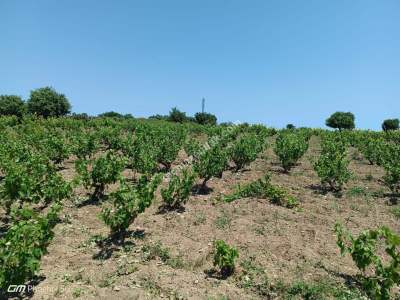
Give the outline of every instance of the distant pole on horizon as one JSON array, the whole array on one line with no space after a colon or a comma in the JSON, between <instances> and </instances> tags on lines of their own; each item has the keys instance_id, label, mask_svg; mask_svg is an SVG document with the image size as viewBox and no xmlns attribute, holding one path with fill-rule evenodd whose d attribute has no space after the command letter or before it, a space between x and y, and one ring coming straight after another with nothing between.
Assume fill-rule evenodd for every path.
<instances>
[{"instance_id":1,"label":"distant pole on horizon","mask_svg":"<svg viewBox=\"0 0 400 300\"><path fill-rule=\"evenodd\" d=\"M206 99L202 98L202 113L204 113L205 105L205 100Z\"/></svg>"}]
</instances>

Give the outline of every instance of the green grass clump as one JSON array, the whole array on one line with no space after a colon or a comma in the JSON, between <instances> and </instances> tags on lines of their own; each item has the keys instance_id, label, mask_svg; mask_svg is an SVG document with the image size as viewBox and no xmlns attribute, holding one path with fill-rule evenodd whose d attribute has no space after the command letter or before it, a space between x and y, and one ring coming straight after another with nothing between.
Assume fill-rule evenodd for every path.
<instances>
[{"instance_id":1,"label":"green grass clump","mask_svg":"<svg viewBox=\"0 0 400 300\"><path fill-rule=\"evenodd\" d=\"M263 199L269 199L272 203L290 208L298 206L299 202L294 196L288 195L287 191L282 188L278 186L272 185L270 181L270 175L266 174L264 177L254 181L242 186L238 185L233 193L229 195L225 195L223 198L225 202L231 202L240 198L253 197Z\"/></svg>"}]
</instances>

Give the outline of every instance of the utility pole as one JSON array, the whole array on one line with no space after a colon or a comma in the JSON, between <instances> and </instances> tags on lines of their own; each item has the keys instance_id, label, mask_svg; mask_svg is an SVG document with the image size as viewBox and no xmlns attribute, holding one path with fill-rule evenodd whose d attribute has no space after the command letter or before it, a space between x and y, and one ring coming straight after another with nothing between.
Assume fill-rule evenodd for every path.
<instances>
[{"instance_id":1,"label":"utility pole","mask_svg":"<svg viewBox=\"0 0 400 300\"><path fill-rule=\"evenodd\" d=\"M205 104L205 100L203 97L202 99L202 113L204 113Z\"/></svg>"}]
</instances>

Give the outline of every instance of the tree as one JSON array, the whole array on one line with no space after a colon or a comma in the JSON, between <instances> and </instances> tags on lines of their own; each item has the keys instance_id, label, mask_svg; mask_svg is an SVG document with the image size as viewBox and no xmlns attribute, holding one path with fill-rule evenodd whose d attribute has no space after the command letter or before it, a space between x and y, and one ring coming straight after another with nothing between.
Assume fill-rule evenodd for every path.
<instances>
[{"instance_id":1,"label":"tree","mask_svg":"<svg viewBox=\"0 0 400 300\"><path fill-rule=\"evenodd\" d=\"M21 97L14 95L0 95L0 115L14 115L19 117L23 115L25 111L25 105L21 98Z\"/></svg>"},{"instance_id":2,"label":"tree","mask_svg":"<svg viewBox=\"0 0 400 300\"><path fill-rule=\"evenodd\" d=\"M292 124L290 123L286 125L286 129L291 130L295 129L295 126Z\"/></svg>"},{"instance_id":3,"label":"tree","mask_svg":"<svg viewBox=\"0 0 400 300\"><path fill-rule=\"evenodd\" d=\"M386 119L382 124L382 130L386 131L393 130L398 130L399 128L399 119L395 118L397 119Z\"/></svg>"},{"instance_id":4,"label":"tree","mask_svg":"<svg viewBox=\"0 0 400 300\"><path fill-rule=\"evenodd\" d=\"M125 119L134 119L133 115L129 113L128 114L124 114L123 117Z\"/></svg>"},{"instance_id":5,"label":"tree","mask_svg":"<svg viewBox=\"0 0 400 300\"><path fill-rule=\"evenodd\" d=\"M102 117L115 118L123 118L123 115L117 112L111 111L107 112L105 112L103 113L98 115L98 117Z\"/></svg>"},{"instance_id":6,"label":"tree","mask_svg":"<svg viewBox=\"0 0 400 300\"><path fill-rule=\"evenodd\" d=\"M65 115L70 112L71 106L68 100L64 94L57 93L53 88L49 87L44 87L31 91L30 97L27 103L27 108L29 113L32 114L45 117L57 117Z\"/></svg>"},{"instance_id":7,"label":"tree","mask_svg":"<svg viewBox=\"0 0 400 300\"><path fill-rule=\"evenodd\" d=\"M208 113L201 113L199 112L195 114L195 121L200 124L203 125L216 125L217 123L217 118L215 115Z\"/></svg>"},{"instance_id":8,"label":"tree","mask_svg":"<svg viewBox=\"0 0 400 300\"><path fill-rule=\"evenodd\" d=\"M78 120L89 120L91 118L88 114L84 113L73 113L69 116L73 119Z\"/></svg>"},{"instance_id":9,"label":"tree","mask_svg":"<svg viewBox=\"0 0 400 300\"><path fill-rule=\"evenodd\" d=\"M169 119L169 116L165 115L156 114L156 115L149 116L148 119L160 120L164 120L164 121Z\"/></svg>"},{"instance_id":10,"label":"tree","mask_svg":"<svg viewBox=\"0 0 400 300\"><path fill-rule=\"evenodd\" d=\"M185 122L187 120L186 113L181 111L175 107L170 111L169 116L169 121L181 123Z\"/></svg>"},{"instance_id":11,"label":"tree","mask_svg":"<svg viewBox=\"0 0 400 300\"><path fill-rule=\"evenodd\" d=\"M354 129L355 127L355 119L354 115L350 112L336 112L330 116L326 121L326 126L337 129L340 131L343 129Z\"/></svg>"}]
</instances>

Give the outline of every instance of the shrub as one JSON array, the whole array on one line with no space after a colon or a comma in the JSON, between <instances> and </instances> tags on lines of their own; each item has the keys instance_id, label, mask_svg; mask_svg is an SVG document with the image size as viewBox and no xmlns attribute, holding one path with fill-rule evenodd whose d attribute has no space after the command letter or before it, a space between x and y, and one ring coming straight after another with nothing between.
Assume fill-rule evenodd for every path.
<instances>
[{"instance_id":1,"label":"shrub","mask_svg":"<svg viewBox=\"0 0 400 300\"><path fill-rule=\"evenodd\" d=\"M190 156L191 156L196 159L198 158L200 154L204 149L204 145L201 144L198 140L191 138L192 139L188 139L184 144L184 149L187 155Z\"/></svg>"},{"instance_id":2,"label":"shrub","mask_svg":"<svg viewBox=\"0 0 400 300\"><path fill-rule=\"evenodd\" d=\"M322 186L325 188L329 187L329 189L335 192L341 191L343 184L347 183L351 176L351 173L348 169L349 162L347 158L346 159L347 154L346 147L343 141L339 140L333 140L330 138L325 138L322 142L322 151L319 158L317 162L314 163L314 168L318 175L321 181Z\"/></svg>"},{"instance_id":3,"label":"shrub","mask_svg":"<svg viewBox=\"0 0 400 300\"><path fill-rule=\"evenodd\" d=\"M342 255L349 253L356 265L362 273L361 278L364 289L372 299L380 299L385 300L391 299L391 289L400 284L400 254L398 248L400 244L400 237L394 233L387 227L381 227L375 230L369 230L361 232L358 237L354 238L349 232L345 230L341 224L337 223L335 226L335 230L337 237L337 244L340 249ZM385 251L389 259L384 259L378 255L377 245L380 240L385 241Z\"/></svg>"},{"instance_id":4,"label":"shrub","mask_svg":"<svg viewBox=\"0 0 400 300\"><path fill-rule=\"evenodd\" d=\"M86 188L90 187L94 188L93 196L95 199L99 199L103 196L105 188L107 184L111 184L117 182L120 178L125 164L125 160L120 156L112 151L108 151L105 155L93 160L86 160L80 159L75 162L75 168L78 174L77 180L82 180Z\"/></svg>"},{"instance_id":5,"label":"shrub","mask_svg":"<svg viewBox=\"0 0 400 300\"><path fill-rule=\"evenodd\" d=\"M54 235L52 230L58 219L58 214L61 208L59 205L53 205L46 215L42 216L30 209L23 209L14 211L13 218L17 219L0 240L0 289L7 290L8 286L12 284L15 285L24 284L27 280L32 279L35 274L40 268L40 261L42 256L47 253L47 248Z\"/></svg>"},{"instance_id":6,"label":"shrub","mask_svg":"<svg viewBox=\"0 0 400 300\"><path fill-rule=\"evenodd\" d=\"M46 176L45 180L42 182L41 189L41 196L42 200L46 206L52 202L59 202L65 199L68 199L72 194L72 187L70 183L64 180L62 176L54 171L49 171Z\"/></svg>"},{"instance_id":7,"label":"shrub","mask_svg":"<svg viewBox=\"0 0 400 300\"><path fill-rule=\"evenodd\" d=\"M42 152L46 154L50 161L51 161L55 164L61 164L64 160L68 158L70 154L70 148L62 134L58 132L50 132L46 137L41 144L41 148L43 148Z\"/></svg>"},{"instance_id":8,"label":"shrub","mask_svg":"<svg viewBox=\"0 0 400 300\"><path fill-rule=\"evenodd\" d=\"M167 188L161 190L161 194L166 208L173 209L181 207L183 203L184 205L188 199L193 185L195 180L195 175L191 172L184 168L180 176L173 174L172 175Z\"/></svg>"},{"instance_id":9,"label":"shrub","mask_svg":"<svg viewBox=\"0 0 400 300\"><path fill-rule=\"evenodd\" d=\"M65 115L70 112L71 106L67 98L62 94L57 93L53 88L49 87L44 87L46 88L41 88L31 91L30 97L27 102L27 108L29 113L32 114L45 117L57 117Z\"/></svg>"},{"instance_id":10,"label":"shrub","mask_svg":"<svg viewBox=\"0 0 400 300\"><path fill-rule=\"evenodd\" d=\"M175 107L170 111L168 120L173 122L182 123L187 121L186 113L182 112Z\"/></svg>"},{"instance_id":11,"label":"shrub","mask_svg":"<svg viewBox=\"0 0 400 300\"><path fill-rule=\"evenodd\" d=\"M154 144L156 144L157 154L157 161L164 166L166 171L169 171L173 162L174 162L177 157L180 150L181 149L186 137L186 132L180 128L170 127L172 128L164 128L158 131L154 140Z\"/></svg>"},{"instance_id":12,"label":"shrub","mask_svg":"<svg viewBox=\"0 0 400 300\"><path fill-rule=\"evenodd\" d=\"M19 200L21 207L23 202L39 203L40 199L40 194L41 180L45 175L48 169L42 165L42 161L38 162L39 158L34 157L27 163L17 163L9 162L4 168L6 172L5 178L1 181L0 190L0 197L2 204L6 210L6 214L9 215L11 211L11 206Z\"/></svg>"},{"instance_id":13,"label":"shrub","mask_svg":"<svg viewBox=\"0 0 400 300\"><path fill-rule=\"evenodd\" d=\"M373 164L382 165L383 161L383 155L386 147L385 143L383 139L369 136L365 136L361 141L359 147L360 152L361 152L365 159L367 159L370 164L373 165Z\"/></svg>"},{"instance_id":14,"label":"shrub","mask_svg":"<svg viewBox=\"0 0 400 300\"><path fill-rule=\"evenodd\" d=\"M229 150L230 157L236 166L236 171L238 171L246 166L256 159L258 154L264 149L262 143L255 134L246 134L241 136L238 140L234 142L233 146Z\"/></svg>"},{"instance_id":15,"label":"shrub","mask_svg":"<svg viewBox=\"0 0 400 300\"><path fill-rule=\"evenodd\" d=\"M395 118L397 119L387 119L383 121L382 125L382 129L383 131L398 130L399 128L399 119Z\"/></svg>"},{"instance_id":16,"label":"shrub","mask_svg":"<svg viewBox=\"0 0 400 300\"><path fill-rule=\"evenodd\" d=\"M280 133L276 139L276 143L274 151L278 157L285 172L289 172L289 171L297 162L304 154L308 148L308 143L306 139L303 135L294 133Z\"/></svg>"},{"instance_id":17,"label":"shrub","mask_svg":"<svg viewBox=\"0 0 400 300\"><path fill-rule=\"evenodd\" d=\"M102 143L103 143L107 150L113 150L117 151L122 150L123 146L123 140L121 136L121 128L117 126L108 126L101 129L98 134Z\"/></svg>"},{"instance_id":18,"label":"shrub","mask_svg":"<svg viewBox=\"0 0 400 300\"><path fill-rule=\"evenodd\" d=\"M22 206L24 202L36 204L40 202L46 205L53 201L60 201L70 196L72 191L70 184L64 180L60 174L58 174L52 166L46 163L46 158L39 155L32 155L26 158L26 161L20 160L17 162L10 161L3 167L6 175L0 184L0 198L8 216L10 214L12 205L19 202L19 206Z\"/></svg>"},{"instance_id":19,"label":"shrub","mask_svg":"<svg viewBox=\"0 0 400 300\"><path fill-rule=\"evenodd\" d=\"M226 169L228 165L228 157L226 149L221 147L218 143L209 149L204 149L199 155L197 159L194 164L194 171L198 174L200 178L203 178L202 189L204 190L206 187L207 181L213 177L221 178L223 173Z\"/></svg>"},{"instance_id":20,"label":"shrub","mask_svg":"<svg viewBox=\"0 0 400 300\"><path fill-rule=\"evenodd\" d=\"M84 132L82 133L80 132L73 135L72 147L71 152L75 155L80 159L88 159L92 157L98 148L99 146L98 141L99 143L98 138L96 134L91 132Z\"/></svg>"},{"instance_id":21,"label":"shrub","mask_svg":"<svg viewBox=\"0 0 400 300\"><path fill-rule=\"evenodd\" d=\"M400 144L400 130L390 130L385 132L384 137L386 140L386 141L397 144Z\"/></svg>"},{"instance_id":22,"label":"shrub","mask_svg":"<svg viewBox=\"0 0 400 300\"><path fill-rule=\"evenodd\" d=\"M391 191L396 194L400 193L400 145L388 144L386 146L387 153L386 156L383 160L384 160L383 165L385 172L383 179L386 186L388 186Z\"/></svg>"},{"instance_id":23,"label":"shrub","mask_svg":"<svg viewBox=\"0 0 400 300\"><path fill-rule=\"evenodd\" d=\"M194 117L196 122L199 124L204 125L216 125L217 123L217 119L215 115L208 113L203 113L197 112Z\"/></svg>"},{"instance_id":24,"label":"shrub","mask_svg":"<svg viewBox=\"0 0 400 300\"><path fill-rule=\"evenodd\" d=\"M386 186L388 186L391 191L395 194L399 194L400 190L400 162L396 162L398 163L385 164L385 171L386 173L384 177L384 182Z\"/></svg>"},{"instance_id":25,"label":"shrub","mask_svg":"<svg viewBox=\"0 0 400 300\"><path fill-rule=\"evenodd\" d=\"M0 116L3 115L14 115L18 117L21 117L25 112L25 105L21 98L21 97L13 95L0 95Z\"/></svg>"},{"instance_id":26,"label":"shrub","mask_svg":"<svg viewBox=\"0 0 400 300\"><path fill-rule=\"evenodd\" d=\"M112 208L108 207L103 208L100 217L110 228L110 235L114 237L123 235L139 214L144 212L151 204L154 198L154 193L161 181L161 176L157 175L151 180L146 176L142 175L137 184L133 186L130 186L124 182L121 182L120 188L115 192L110 194L110 199L112 204Z\"/></svg>"},{"instance_id":27,"label":"shrub","mask_svg":"<svg viewBox=\"0 0 400 300\"><path fill-rule=\"evenodd\" d=\"M230 275L234 272L235 266L235 260L239 255L237 249L233 247L231 247L222 240L216 240L214 243L214 250L215 248L214 257L214 266L218 266L220 270L221 275L225 277Z\"/></svg>"},{"instance_id":28,"label":"shrub","mask_svg":"<svg viewBox=\"0 0 400 300\"><path fill-rule=\"evenodd\" d=\"M128 159L128 163L129 167L140 173L150 176L155 173L158 169L158 164L157 160L159 156L159 149L156 144L158 140L155 135L155 132L145 127L139 127L136 131L134 136L130 136L125 140L122 150Z\"/></svg>"},{"instance_id":29,"label":"shrub","mask_svg":"<svg viewBox=\"0 0 400 300\"><path fill-rule=\"evenodd\" d=\"M336 112L330 116L326 121L326 126L337 129L340 131L344 129L354 129L355 127L355 119L354 115L350 112Z\"/></svg>"},{"instance_id":30,"label":"shrub","mask_svg":"<svg viewBox=\"0 0 400 300\"><path fill-rule=\"evenodd\" d=\"M133 155L130 157L131 161L131 165L133 169L140 173L149 175L150 176L158 171L157 156L158 152L151 144L144 143L138 147L133 151ZM136 144L138 143L133 143Z\"/></svg>"}]
</instances>

